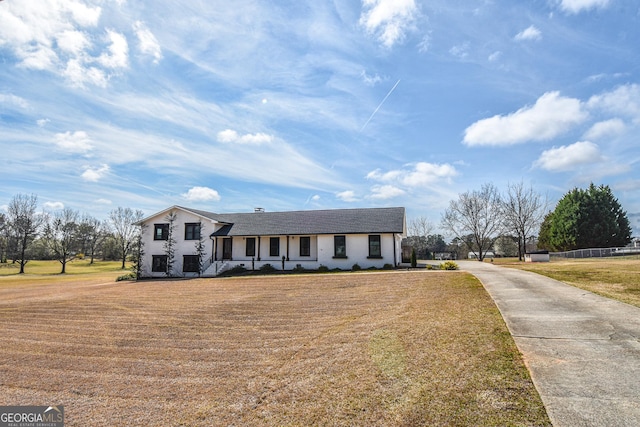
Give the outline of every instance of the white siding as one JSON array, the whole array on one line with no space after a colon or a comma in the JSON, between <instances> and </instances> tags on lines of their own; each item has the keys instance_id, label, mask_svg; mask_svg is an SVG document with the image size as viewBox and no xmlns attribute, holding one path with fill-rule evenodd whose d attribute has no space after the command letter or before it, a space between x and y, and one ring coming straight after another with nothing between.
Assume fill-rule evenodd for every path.
<instances>
[{"instance_id":1,"label":"white siding","mask_svg":"<svg viewBox=\"0 0 640 427\"><path fill-rule=\"evenodd\" d=\"M180 209L174 209L173 211L176 215L176 219L174 225L173 237L176 243L175 248L175 258L173 268L173 276L189 276L194 274L183 274L183 255L195 255L196 251L195 246L198 240L185 240L185 223L193 223L202 222L201 234L204 238L205 250L205 261L209 261L212 253L212 242L208 236L221 226L210 221ZM164 247L166 240L154 240L154 236L155 224L166 224L170 222L165 218L170 212L166 211L156 216L148 219L145 223L142 240L143 244L144 258L141 266L144 277L163 277L167 274L160 272L152 272L152 260L154 255L165 255L166 251Z\"/></svg>"}]
</instances>

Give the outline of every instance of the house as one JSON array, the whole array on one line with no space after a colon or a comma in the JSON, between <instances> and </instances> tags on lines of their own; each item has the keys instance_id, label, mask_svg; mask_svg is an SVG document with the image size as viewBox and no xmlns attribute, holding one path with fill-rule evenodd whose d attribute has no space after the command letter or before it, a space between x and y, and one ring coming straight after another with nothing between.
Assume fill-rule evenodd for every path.
<instances>
[{"instance_id":1,"label":"house","mask_svg":"<svg viewBox=\"0 0 640 427\"><path fill-rule=\"evenodd\" d=\"M215 276L228 269L239 266L249 269L258 269L267 263L277 269L290 270L296 268L316 269L322 266L350 270L355 263L364 269L371 267L381 268L387 264L396 266L402 261L401 242L406 233L405 209L401 207L270 212L258 209L251 213L232 213L220 214L178 206L174 206L147 217L138 223L142 228L143 256L141 262L142 277L185 276Z\"/></svg>"}]
</instances>

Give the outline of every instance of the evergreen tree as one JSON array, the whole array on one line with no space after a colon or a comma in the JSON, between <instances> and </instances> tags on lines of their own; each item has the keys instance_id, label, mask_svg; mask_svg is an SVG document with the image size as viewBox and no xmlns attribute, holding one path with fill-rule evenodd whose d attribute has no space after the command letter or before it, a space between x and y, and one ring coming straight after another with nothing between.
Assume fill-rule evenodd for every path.
<instances>
[{"instance_id":1,"label":"evergreen tree","mask_svg":"<svg viewBox=\"0 0 640 427\"><path fill-rule=\"evenodd\" d=\"M548 214L540 228L539 245L551 250L564 251L587 248L625 246L631 241L631 227L625 212L609 187L604 185L596 186L593 183L585 190L575 188L563 196L552 213Z\"/></svg>"}]
</instances>

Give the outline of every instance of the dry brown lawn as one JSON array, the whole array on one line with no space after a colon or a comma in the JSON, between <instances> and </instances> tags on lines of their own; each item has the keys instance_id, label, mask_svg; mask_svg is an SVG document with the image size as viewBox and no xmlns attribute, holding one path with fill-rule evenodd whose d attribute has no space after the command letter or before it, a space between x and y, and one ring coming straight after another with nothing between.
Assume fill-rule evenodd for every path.
<instances>
[{"instance_id":1,"label":"dry brown lawn","mask_svg":"<svg viewBox=\"0 0 640 427\"><path fill-rule=\"evenodd\" d=\"M429 272L425 271L131 282L65 280L49 286L24 282L12 286L11 277L0 278L0 405L64 405L66 426L125 426L385 425L389 426L488 425L550 425L547 415L497 308L476 279L462 272Z\"/></svg>"},{"instance_id":2,"label":"dry brown lawn","mask_svg":"<svg viewBox=\"0 0 640 427\"><path fill-rule=\"evenodd\" d=\"M496 259L496 262L507 267L518 268L538 273L586 290L640 307L640 259L634 258L588 258L586 259L554 259L549 263L531 263L519 262L514 259Z\"/></svg>"}]
</instances>

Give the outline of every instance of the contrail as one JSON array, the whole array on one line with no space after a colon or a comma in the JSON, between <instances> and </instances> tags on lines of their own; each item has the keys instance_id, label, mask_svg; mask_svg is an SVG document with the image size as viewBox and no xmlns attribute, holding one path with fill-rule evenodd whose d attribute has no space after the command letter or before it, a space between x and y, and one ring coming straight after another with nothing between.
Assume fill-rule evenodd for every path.
<instances>
[{"instance_id":1,"label":"contrail","mask_svg":"<svg viewBox=\"0 0 640 427\"><path fill-rule=\"evenodd\" d=\"M398 79L394 86L393 86L371 115L362 127L360 131L361 133L367 125L378 111L386 100L391 94L395 89L400 82L400 79Z\"/></svg>"}]
</instances>

